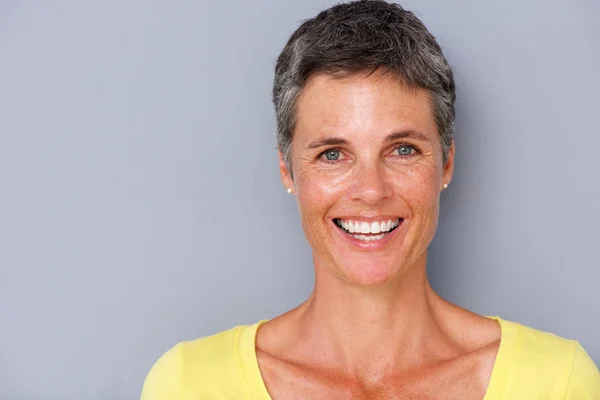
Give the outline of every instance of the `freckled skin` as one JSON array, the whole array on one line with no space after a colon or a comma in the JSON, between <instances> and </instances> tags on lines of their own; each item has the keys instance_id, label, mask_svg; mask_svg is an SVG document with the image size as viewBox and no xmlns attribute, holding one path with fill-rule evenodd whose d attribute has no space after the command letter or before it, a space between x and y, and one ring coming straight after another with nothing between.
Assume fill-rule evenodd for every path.
<instances>
[{"instance_id":1,"label":"freckled skin","mask_svg":"<svg viewBox=\"0 0 600 400\"><path fill-rule=\"evenodd\" d=\"M441 144L427 92L422 89L407 89L391 77L372 76L360 79L354 77L339 79L320 74L309 81L297 105L298 115L292 146L292 160L293 180L284 172L284 185L293 187L298 200L302 224L308 241L314 252L316 262L349 282L362 285L378 284L395 278L422 258L433 237L437 225L440 191L444 183L449 183L452 172L451 163L444 169ZM331 222L337 216L385 215L403 217L406 234L397 236L396 241L380 251L362 251L347 245L339 236ZM346 145L307 149L308 144L320 138L329 136L341 137L348 141ZM385 139L390 133L411 130L424 134L427 140L407 138L388 143ZM400 144L413 145L419 149L411 157L402 159L394 152ZM338 149L340 153L337 163L327 163L319 154L330 148Z\"/></svg>"},{"instance_id":2,"label":"freckled skin","mask_svg":"<svg viewBox=\"0 0 600 400\"><path fill-rule=\"evenodd\" d=\"M316 285L309 299L296 308L260 326L256 339L257 360L266 389L273 399L406 399L482 399L488 384L499 345L500 331L498 324L452 304L438 296L429 285L426 273L427 250L436 230L441 192L445 183L450 183L454 162L454 144L444 165L441 143L426 90L408 88L392 77L375 73L368 76L355 75L340 79L320 74L310 78L297 103L297 117L291 149L292 175L280 155L280 171L284 188L292 188L297 200L304 232L313 252ZM364 242L351 238L334 224L334 218L384 220L402 218L400 226L379 241Z\"/></svg>"}]
</instances>

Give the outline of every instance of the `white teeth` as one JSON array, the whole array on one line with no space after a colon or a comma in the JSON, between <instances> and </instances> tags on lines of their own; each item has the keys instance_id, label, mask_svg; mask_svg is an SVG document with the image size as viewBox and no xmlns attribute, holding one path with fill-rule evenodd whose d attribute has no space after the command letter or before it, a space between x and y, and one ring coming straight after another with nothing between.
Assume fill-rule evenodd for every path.
<instances>
[{"instance_id":1,"label":"white teeth","mask_svg":"<svg viewBox=\"0 0 600 400\"><path fill-rule=\"evenodd\" d=\"M356 231L358 231L364 233L370 233L370 224L366 223L367 222L364 222L360 223L360 229Z\"/></svg>"},{"instance_id":2,"label":"white teeth","mask_svg":"<svg viewBox=\"0 0 600 400\"><path fill-rule=\"evenodd\" d=\"M374 234L381 232L381 230L379 222L372 222L370 228L370 232Z\"/></svg>"},{"instance_id":3,"label":"white teeth","mask_svg":"<svg viewBox=\"0 0 600 400\"><path fill-rule=\"evenodd\" d=\"M359 240L368 241L379 240L386 236L386 234L379 234L381 235L372 236L356 235L351 235L355 238Z\"/></svg>"},{"instance_id":4,"label":"white teeth","mask_svg":"<svg viewBox=\"0 0 600 400\"><path fill-rule=\"evenodd\" d=\"M348 232L352 233L375 234L382 233L386 233L399 225L399 219L389 220L385 222L381 222L377 221L370 223L365 222L349 221L345 221L338 219L337 221L338 225ZM360 239L363 240L371 240L369 239ZM362 235L355 235L360 236L367 237Z\"/></svg>"}]
</instances>

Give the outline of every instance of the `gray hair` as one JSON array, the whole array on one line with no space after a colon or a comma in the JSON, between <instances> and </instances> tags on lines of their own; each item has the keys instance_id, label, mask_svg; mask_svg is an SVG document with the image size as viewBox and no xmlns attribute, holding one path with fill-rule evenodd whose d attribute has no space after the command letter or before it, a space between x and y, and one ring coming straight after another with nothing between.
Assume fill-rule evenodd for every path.
<instances>
[{"instance_id":1,"label":"gray hair","mask_svg":"<svg viewBox=\"0 0 600 400\"><path fill-rule=\"evenodd\" d=\"M400 5L389 3L383 0L360 0L334 6L303 22L291 36L278 58L276 63L273 92L273 102L275 107L277 123L277 145L291 174L291 146L296 120L296 104L303 87L311 76L322 73L334 76L347 76L359 73L371 74L378 71L397 77L409 87L428 90L442 145L444 164L454 139L455 97L455 85L452 70L435 38L412 12L404 10Z\"/></svg>"}]
</instances>

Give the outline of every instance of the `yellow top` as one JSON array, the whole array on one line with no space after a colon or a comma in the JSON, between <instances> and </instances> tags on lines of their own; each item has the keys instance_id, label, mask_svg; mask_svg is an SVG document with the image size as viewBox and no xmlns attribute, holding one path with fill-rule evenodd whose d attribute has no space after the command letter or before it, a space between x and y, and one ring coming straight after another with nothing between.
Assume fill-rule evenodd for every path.
<instances>
[{"instance_id":1,"label":"yellow top","mask_svg":"<svg viewBox=\"0 0 600 400\"><path fill-rule=\"evenodd\" d=\"M249 326L239 326L212 336L178 344L159 359L148 374L142 391L141 400L242 399L271 400L258 369L255 347L255 337L258 328L265 320ZM494 317L501 325L501 342L488 389L484 400L511 399L559 399L600 400L600 373L586 352L576 341L568 340L515 323Z\"/></svg>"}]
</instances>

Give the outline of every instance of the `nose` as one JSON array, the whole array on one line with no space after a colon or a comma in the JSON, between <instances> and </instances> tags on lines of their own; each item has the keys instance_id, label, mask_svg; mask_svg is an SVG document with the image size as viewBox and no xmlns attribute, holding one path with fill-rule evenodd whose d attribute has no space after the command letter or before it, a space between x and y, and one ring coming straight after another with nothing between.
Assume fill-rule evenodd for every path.
<instances>
[{"instance_id":1,"label":"nose","mask_svg":"<svg viewBox=\"0 0 600 400\"><path fill-rule=\"evenodd\" d=\"M369 205L374 205L385 199L390 198L393 192L391 183L386 173L385 166L378 163L370 163L367 165L362 165L358 170L356 174L355 181L350 193L353 200L361 201Z\"/></svg>"}]
</instances>

